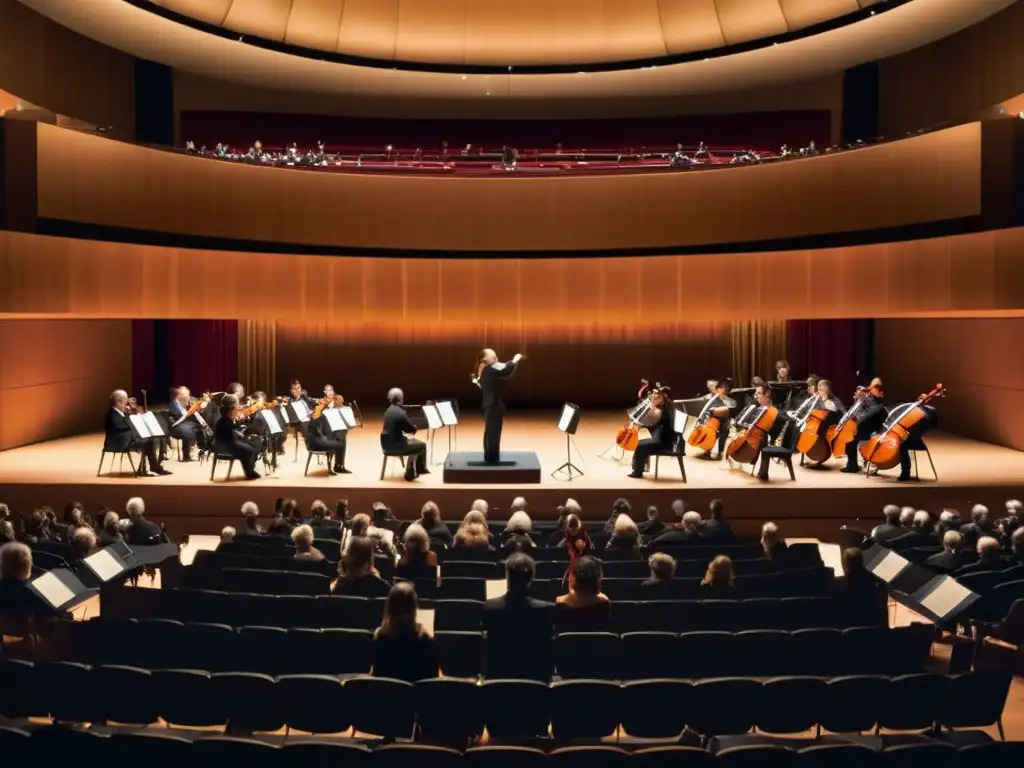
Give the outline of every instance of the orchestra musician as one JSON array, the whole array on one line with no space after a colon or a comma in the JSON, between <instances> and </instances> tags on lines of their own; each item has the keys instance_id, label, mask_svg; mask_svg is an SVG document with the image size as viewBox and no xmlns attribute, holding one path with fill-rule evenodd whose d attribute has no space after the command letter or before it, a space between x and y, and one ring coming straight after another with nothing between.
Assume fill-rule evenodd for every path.
<instances>
[{"instance_id":1,"label":"orchestra musician","mask_svg":"<svg viewBox=\"0 0 1024 768\"><path fill-rule=\"evenodd\" d=\"M133 434L130 419L129 397L125 390L118 389L111 393L110 406L105 417L105 429L104 450L110 452L121 452L128 451L139 452L141 456L138 472L139 476L171 475L171 472L163 468L158 455L158 443L161 438L145 438L137 437ZM146 469L148 459L149 470Z\"/></svg>"},{"instance_id":2,"label":"orchestra musician","mask_svg":"<svg viewBox=\"0 0 1024 768\"><path fill-rule=\"evenodd\" d=\"M841 415L846 414L846 409L844 405L834 394L832 385L830 380L825 379L821 379L817 382L816 393L821 399L820 406L834 413Z\"/></svg>"},{"instance_id":3,"label":"orchestra musician","mask_svg":"<svg viewBox=\"0 0 1024 768\"><path fill-rule=\"evenodd\" d=\"M642 478L650 456L666 451L672 450L676 437L674 430L674 407L669 396L670 392L669 387L664 387L659 390L652 391L649 395L652 408L641 420L641 424L649 429L651 436L639 441L633 455L631 472L627 477Z\"/></svg>"},{"instance_id":4,"label":"orchestra musician","mask_svg":"<svg viewBox=\"0 0 1024 768\"><path fill-rule=\"evenodd\" d=\"M216 423L215 430L215 448L218 453L230 455L240 462L244 471L246 479L253 480L262 477L255 471L255 465L259 452L257 448L240 434L237 422L241 416L241 410L238 396L234 394L225 394L221 400L220 407L220 417Z\"/></svg>"},{"instance_id":5,"label":"orchestra musician","mask_svg":"<svg viewBox=\"0 0 1024 768\"><path fill-rule=\"evenodd\" d=\"M500 445L505 405L501 395L501 388L504 380L511 377L523 356L519 352L509 362L501 363L493 349L485 348L480 352L475 381L483 392L482 403L484 418L484 461L488 463L497 463L500 459Z\"/></svg>"},{"instance_id":6,"label":"orchestra musician","mask_svg":"<svg viewBox=\"0 0 1024 768\"><path fill-rule=\"evenodd\" d=\"M333 443L334 473L347 474L352 473L345 466L345 461L347 449L347 430L330 431L328 423L325 418L321 426L321 434L329 436L327 440L316 440L317 444L325 445L329 442ZM328 400L324 410L336 408L336 393L332 384L325 384L323 388L324 399ZM327 448L313 448L317 450L330 450Z\"/></svg>"},{"instance_id":7,"label":"orchestra musician","mask_svg":"<svg viewBox=\"0 0 1024 768\"><path fill-rule=\"evenodd\" d=\"M790 366L788 361L780 360L775 363L776 378L773 383L790 383L792 380L790 376Z\"/></svg>"},{"instance_id":8,"label":"orchestra musician","mask_svg":"<svg viewBox=\"0 0 1024 768\"><path fill-rule=\"evenodd\" d=\"M385 412L380 440L382 449L386 454L406 456L405 480L410 481L415 480L418 475L429 474L426 464L427 443L407 436L416 433L417 429L411 423L405 410L402 406L404 399L404 392L398 388L391 388L387 395L389 405Z\"/></svg>"},{"instance_id":9,"label":"orchestra musician","mask_svg":"<svg viewBox=\"0 0 1024 768\"><path fill-rule=\"evenodd\" d=\"M698 418L698 423L712 408L724 407L731 410L737 406L736 401L729 396L732 386L731 378L725 377L714 382L714 391L705 398L706 402ZM719 423L717 447L717 452L713 453L709 450L697 457L702 459L720 460L724 452L730 429L730 417L726 415L719 418Z\"/></svg>"},{"instance_id":10,"label":"orchestra musician","mask_svg":"<svg viewBox=\"0 0 1024 768\"><path fill-rule=\"evenodd\" d=\"M778 415L768 433L767 442L762 448L760 454L760 462L757 472L757 477L762 480L768 480L769 463L774 456L779 454L780 449L774 445L781 437L789 422L789 416L781 410ZM749 421L756 424L760 416L770 407L774 407L770 388L765 385L761 385L756 388L754 393L758 406L754 411ZM792 423L788 426L792 429Z\"/></svg>"},{"instance_id":11,"label":"orchestra musician","mask_svg":"<svg viewBox=\"0 0 1024 768\"><path fill-rule=\"evenodd\" d=\"M192 460L191 453L192 447L205 438L196 415L185 417L193 402L188 387L181 386L176 389L174 398L170 402L168 410L172 424L170 431L171 437L179 439L182 445L181 460L187 462Z\"/></svg>"},{"instance_id":12,"label":"orchestra musician","mask_svg":"<svg viewBox=\"0 0 1024 768\"><path fill-rule=\"evenodd\" d=\"M294 379L289 384L288 405L284 408L286 420L295 429L295 436L298 441L300 433L303 438L307 438L310 425L309 421L301 421L291 404L297 401L302 401L311 413L316 405L316 401L311 398L308 393L302 386L300 380ZM286 437L282 437L280 453L284 453L283 443Z\"/></svg>"},{"instance_id":13,"label":"orchestra musician","mask_svg":"<svg viewBox=\"0 0 1024 768\"><path fill-rule=\"evenodd\" d=\"M850 441L846 448L847 464L841 471L848 473L859 473L858 458L858 450L861 442L867 441L873 434L881 429L885 421L887 413L883 398L883 381L877 377L871 381L868 390L859 390L856 396L856 402L864 401L857 413L857 431L854 439ZM904 451L901 450L901 480L904 473L909 478L910 460L908 451L906 458L906 466L904 467Z\"/></svg>"}]
</instances>

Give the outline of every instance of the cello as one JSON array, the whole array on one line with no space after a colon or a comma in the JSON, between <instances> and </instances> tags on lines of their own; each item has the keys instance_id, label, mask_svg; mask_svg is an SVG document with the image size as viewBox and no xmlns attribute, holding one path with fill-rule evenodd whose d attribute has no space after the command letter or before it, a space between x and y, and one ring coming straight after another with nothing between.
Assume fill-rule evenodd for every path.
<instances>
[{"instance_id":1,"label":"cello","mask_svg":"<svg viewBox=\"0 0 1024 768\"><path fill-rule=\"evenodd\" d=\"M826 438L831 448L831 455L836 458L845 456L847 446L855 438L857 431L857 419L858 413L863 407L864 398L868 392L867 388L858 385L854 395L854 403L837 424L829 428ZM881 397L881 389L877 388L871 392Z\"/></svg>"},{"instance_id":2,"label":"cello","mask_svg":"<svg viewBox=\"0 0 1024 768\"><path fill-rule=\"evenodd\" d=\"M729 407L724 401L722 397L716 394L711 398L687 439L688 445L706 451L711 451L714 447L721 424L721 419L729 414ZM723 403L715 408L711 405L716 401Z\"/></svg>"},{"instance_id":3,"label":"cello","mask_svg":"<svg viewBox=\"0 0 1024 768\"><path fill-rule=\"evenodd\" d=\"M832 456L832 450L827 437L827 433L823 428L831 414L828 409L821 407L822 399L820 395L815 395L809 402L808 411L797 422L797 428L801 431L795 447L796 451L804 455L815 464L821 464Z\"/></svg>"},{"instance_id":4,"label":"cello","mask_svg":"<svg viewBox=\"0 0 1024 768\"><path fill-rule=\"evenodd\" d=\"M615 444L624 451L635 451L639 440L639 425L635 415L643 410L649 403L649 397L644 397L649 388L649 381L641 378L641 385L637 394L638 402L627 414L628 418L626 423L618 430Z\"/></svg>"},{"instance_id":5,"label":"cello","mask_svg":"<svg viewBox=\"0 0 1024 768\"><path fill-rule=\"evenodd\" d=\"M925 420L928 415L923 406L937 398L945 398L946 391L942 383L937 383L931 391L920 395L915 402L895 408L886 421L881 432L873 436L860 447L860 453L866 463L880 470L890 469L899 464L901 444L909 437L911 430Z\"/></svg>"},{"instance_id":6,"label":"cello","mask_svg":"<svg viewBox=\"0 0 1024 768\"><path fill-rule=\"evenodd\" d=\"M757 414L752 425L742 431L732 440L727 448L727 454L728 458L740 464L754 464L768 440L769 432L773 427L779 415L779 409L773 406L762 406L761 412Z\"/></svg>"}]
</instances>

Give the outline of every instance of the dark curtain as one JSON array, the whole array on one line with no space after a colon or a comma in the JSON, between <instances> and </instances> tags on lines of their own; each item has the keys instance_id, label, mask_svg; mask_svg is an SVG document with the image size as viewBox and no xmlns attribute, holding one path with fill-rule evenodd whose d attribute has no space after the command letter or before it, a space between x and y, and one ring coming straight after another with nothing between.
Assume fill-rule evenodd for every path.
<instances>
[{"instance_id":1,"label":"dark curtain","mask_svg":"<svg viewBox=\"0 0 1024 768\"><path fill-rule=\"evenodd\" d=\"M149 403L167 403L170 387L187 385L197 396L205 390L220 391L237 376L238 324L237 320L134 320L132 329L133 393L141 400L141 390L146 389Z\"/></svg>"},{"instance_id":2,"label":"dark curtain","mask_svg":"<svg viewBox=\"0 0 1024 768\"><path fill-rule=\"evenodd\" d=\"M848 403L857 384L867 383L874 374L873 333L873 319L839 319L835 320L787 320L787 355L794 378L802 378L814 373L831 381L836 394L844 403Z\"/></svg>"},{"instance_id":3,"label":"dark curtain","mask_svg":"<svg viewBox=\"0 0 1024 768\"><path fill-rule=\"evenodd\" d=\"M829 110L761 112L737 115L712 115L572 120L426 120L270 114L247 112L183 110L180 115L181 138L212 149L220 141L235 147L248 147L258 138L266 147L281 147L296 141L300 147L312 147L320 139L329 146L379 148L391 143L397 148L440 149L443 141L448 141L450 151L460 150L466 143L493 148L506 143L520 149L553 148L561 142L565 150L577 148L641 148L645 146L670 146L680 142L691 148L703 140L713 149L746 148L777 151L783 143L800 148L813 139L821 148L831 143L831 114Z\"/></svg>"}]
</instances>

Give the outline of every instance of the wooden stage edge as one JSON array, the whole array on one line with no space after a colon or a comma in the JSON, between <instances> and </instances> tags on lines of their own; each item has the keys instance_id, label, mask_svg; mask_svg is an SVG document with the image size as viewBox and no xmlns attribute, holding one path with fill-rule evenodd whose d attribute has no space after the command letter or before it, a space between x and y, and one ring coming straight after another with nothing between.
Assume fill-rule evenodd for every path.
<instances>
[{"instance_id":1,"label":"wooden stage edge","mask_svg":"<svg viewBox=\"0 0 1024 768\"><path fill-rule=\"evenodd\" d=\"M333 506L338 499L347 499L353 512L369 511L374 501L384 501L403 519L415 518L425 500L438 502L445 520L460 520L476 497L489 500L492 519L505 519L513 497L524 495L536 519L553 519L568 496L581 502L587 520L605 520L615 498L625 497L632 503L634 519L641 520L647 505L656 505L667 522L672 500L679 499L703 514L712 498L723 499L728 516L740 533L755 535L765 520L778 520L785 535L835 542L841 525L874 526L887 502L936 511L952 507L966 513L975 502L1000 511L1006 499L1024 496L1024 453L935 431L926 437L940 479L933 480L927 457L920 455L920 483L896 483L894 470L873 478L840 473L837 459L818 471L796 467L796 482L790 481L783 465L773 465L771 480L763 484L745 472L691 456L685 460L688 483L682 484L674 460L662 460L658 479L627 479L628 465L597 457L609 446L622 419L619 413L588 414L574 439L573 460L586 474L570 482L550 477L550 472L566 460L566 437L555 428L555 415L508 413L502 447L510 451L536 451L542 467L542 483L514 485L443 485L441 466L449 444L445 435L437 434L430 475L405 483L396 464L395 473L379 481L381 463L376 416L367 416L367 427L350 432L347 464L354 474L328 477L314 459L309 477L302 476L307 453L300 447L296 463L292 438L276 475L256 481L223 480L225 466L218 466L218 481L210 482L210 464L167 462L173 476L136 479L125 475L96 477L102 435L83 435L0 452L0 500L21 512L46 503L59 512L67 500L80 500L90 512L102 506L121 511L130 496L143 496L150 519L165 523L171 536L217 534L224 525L238 525L242 502L253 499L268 517L277 497L291 497L305 507L318 498ZM475 414L458 427L456 450L479 450L483 425Z\"/></svg>"}]
</instances>

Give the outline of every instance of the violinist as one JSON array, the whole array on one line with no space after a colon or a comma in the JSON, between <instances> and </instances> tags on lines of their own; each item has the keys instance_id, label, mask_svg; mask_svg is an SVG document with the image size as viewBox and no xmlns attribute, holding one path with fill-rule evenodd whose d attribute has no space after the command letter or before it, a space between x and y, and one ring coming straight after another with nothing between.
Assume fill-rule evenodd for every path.
<instances>
[{"instance_id":1,"label":"violinist","mask_svg":"<svg viewBox=\"0 0 1024 768\"><path fill-rule=\"evenodd\" d=\"M669 396L670 392L668 386L650 393L651 409L640 422L649 429L651 436L639 441L633 455L631 472L628 476L632 478L642 478L650 456L672 450L676 437L674 429L674 408Z\"/></svg>"},{"instance_id":2,"label":"violinist","mask_svg":"<svg viewBox=\"0 0 1024 768\"><path fill-rule=\"evenodd\" d=\"M858 390L855 401L862 404L857 413L857 428L855 438L846 445L847 465L841 471L847 473L859 473L858 458L858 450L860 443L866 441L883 426L887 413L883 398L883 381L876 376L866 390ZM905 472L909 478L909 453L907 453ZM904 458L901 454L901 470Z\"/></svg>"},{"instance_id":3,"label":"violinist","mask_svg":"<svg viewBox=\"0 0 1024 768\"><path fill-rule=\"evenodd\" d=\"M129 409L129 398L125 390L115 390L110 397L110 405L105 418L105 429L104 450L110 452L119 452L130 451L139 452L142 456L138 473L141 476L168 475L173 474L162 467L158 454L158 438L140 438L133 435L131 424L129 417L134 411ZM149 463L149 471L145 470L147 458Z\"/></svg>"},{"instance_id":4,"label":"violinist","mask_svg":"<svg viewBox=\"0 0 1024 768\"><path fill-rule=\"evenodd\" d=\"M253 392L248 404L249 421L247 428L252 443L259 441L259 448L265 458L269 456L271 465L276 468L276 456L284 452L283 446L286 435L282 432L274 434L263 417L259 415L260 411L271 406L264 392L258 390Z\"/></svg>"},{"instance_id":5,"label":"violinist","mask_svg":"<svg viewBox=\"0 0 1024 768\"><path fill-rule=\"evenodd\" d=\"M774 456L780 454L780 449L774 445L780 438L784 429L793 427L787 414L781 411L768 431L766 444L762 448L760 454L760 462L757 472L757 477L762 480L768 480L769 463ZM758 407L753 413L757 414L751 418L752 423L756 423L759 417L769 408L773 407L772 393L769 387L763 384L754 389Z\"/></svg>"},{"instance_id":6,"label":"violinist","mask_svg":"<svg viewBox=\"0 0 1024 768\"><path fill-rule=\"evenodd\" d=\"M736 401L729 396L732 382L728 377L714 381L714 391L705 398L706 402L696 422L701 423L711 409L724 407L731 410L737 406ZM720 460L724 452L730 429L730 419L727 414L719 417L719 423L717 445L717 452L714 453L710 450L706 451L697 458L712 460Z\"/></svg>"},{"instance_id":7,"label":"violinist","mask_svg":"<svg viewBox=\"0 0 1024 768\"><path fill-rule=\"evenodd\" d=\"M182 386L176 389L168 409L172 425L170 431L171 437L181 440L182 450L181 460L185 462L192 461L191 452L193 446L199 442L201 435L205 440L195 413L185 418L193 402L188 387Z\"/></svg>"},{"instance_id":8,"label":"violinist","mask_svg":"<svg viewBox=\"0 0 1024 768\"><path fill-rule=\"evenodd\" d=\"M313 450L329 452L329 461L333 456L333 472L341 474L350 474L350 470L345 467L345 461L347 446L347 430L332 431L323 411L335 408L338 398L332 385L328 384L324 386L324 399L320 402L326 402L322 409L319 417L310 419L308 433L308 447ZM313 406L314 413L317 404Z\"/></svg>"},{"instance_id":9,"label":"violinist","mask_svg":"<svg viewBox=\"0 0 1024 768\"><path fill-rule=\"evenodd\" d=\"M295 432L295 436L298 441L300 433L303 438L307 438L310 425L308 421L302 421L292 404L298 401L303 401L311 416L317 403L302 386L300 381L296 379L290 382L286 405L283 409L286 422L290 424ZM280 452L284 453L283 444L284 438L282 438L282 447Z\"/></svg>"},{"instance_id":10,"label":"violinist","mask_svg":"<svg viewBox=\"0 0 1024 768\"><path fill-rule=\"evenodd\" d=\"M224 394L220 404L220 417L216 423L215 430L215 446L217 452L232 456L240 462L245 473L246 479L253 480L261 477L255 470L255 464L259 453L258 449L238 433L238 422L242 416L238 396L234 394Z\"/></svg>"}]
</instances>

